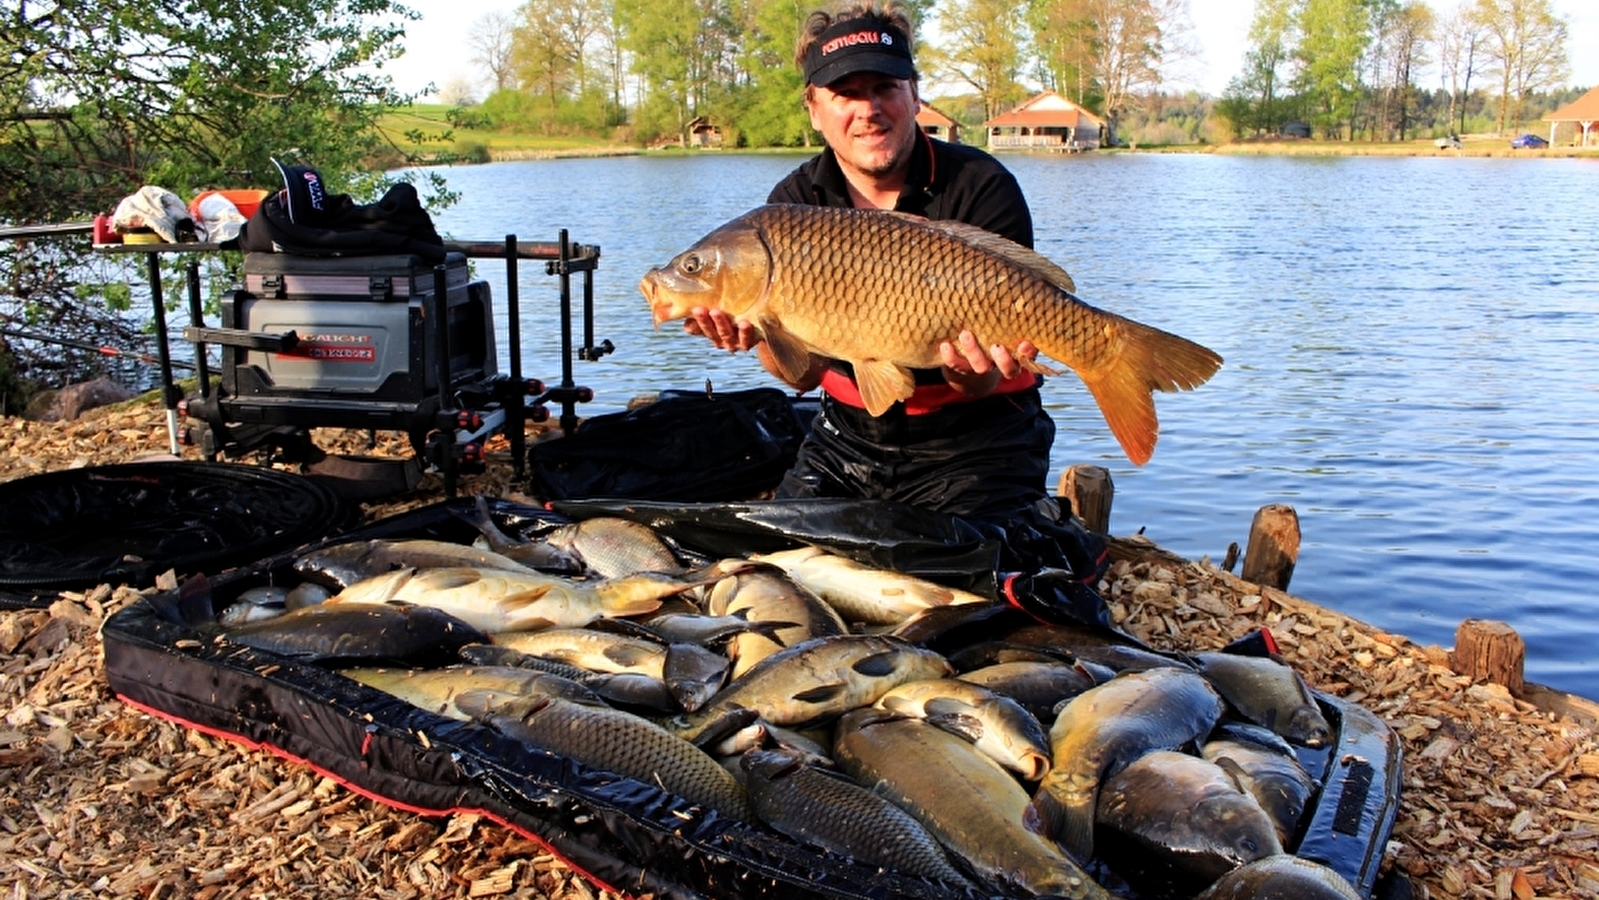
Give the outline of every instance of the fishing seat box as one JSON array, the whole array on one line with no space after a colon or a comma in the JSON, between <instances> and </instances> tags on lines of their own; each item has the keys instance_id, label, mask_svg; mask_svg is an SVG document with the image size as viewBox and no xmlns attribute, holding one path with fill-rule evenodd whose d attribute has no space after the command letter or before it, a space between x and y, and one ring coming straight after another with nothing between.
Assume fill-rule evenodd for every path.
<instances>
[{"instance_id":1,"label":"fishing seat box","mask_svg":"<svg viewBox=\"0 0 1599 900\"><path fill-rule=\"evenodd\" d=\"M243 265L244 288L223 295L222 327L258 335L281 335L292 331L299 340L283 351L223 345L223 393L237 402L313 408L320 402L343 408L349 401L412 408L438 392L439 383L433 297L436 276L434 266L417 256L310 257L276 253L247 253ZM488 283L470 280L465 254L449 253L445 261L451 388L490 380L497 375L493 314Z\"/></svg>"},{"instance_id":2,"label":"fishing seat box","mask_svg":"<svg viewBox=\"0 0 1599 900\"><path fill-rule=\"evenodd\" d=\"M442 717L311 663L216 639L215 615L250 587L297 582L293 561L303 549L208 577L192 577L177 589L145 597L111 615L103 627L105 678L121 700L143 711L310 766L368 797L420 814L480 812L551 849L595 885L627 894L673 900L788 900L795 898L850 900L1020 900L916 878L806 846L762 827L736 822L650 784L609 774L512 739L481 725ZM1356 704L1316 694L1335 732L1330 746L1303 757L1319 787L1301 821L1294 853L1332 866L1370 899L1398 807L1401 768L1398 738L1377 716ZM479 534L468 520L474 499L461 497L400 514L322 542L420 537L468 543ZM584 504L560 504L553 510L497 499L487 501L496 524L510 533L533 534L572 520ZM699 532L707 505L683 504L674 520L660 503L638 511L675 538ZM764 532L768 503L727 506L740 531L720 535L767 542L780 536ZM596 504L589 514L626 514L635 501ZM917 536L913 550L934 550ZM691 557L707 550L684 543Z\"/></svg>"}]
</instances>

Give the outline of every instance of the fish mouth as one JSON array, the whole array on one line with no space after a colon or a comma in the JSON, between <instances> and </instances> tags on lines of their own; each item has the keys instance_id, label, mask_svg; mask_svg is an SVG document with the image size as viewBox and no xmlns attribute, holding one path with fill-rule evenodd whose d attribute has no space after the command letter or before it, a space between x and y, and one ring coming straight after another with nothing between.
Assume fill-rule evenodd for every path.
<instances>
[{"instance_id":1,"label":"fish mouth","mask_svg":"<svg viewBox=\"0 0 1599 900\"><path fill-rule=\"evenodd\" d=\"M641 279L638 286L649 305L651 310L654 326L658 329L670 311L670 304L657 300L658 286L657 270L651 269Z\"/></svg>"}]
</instances>

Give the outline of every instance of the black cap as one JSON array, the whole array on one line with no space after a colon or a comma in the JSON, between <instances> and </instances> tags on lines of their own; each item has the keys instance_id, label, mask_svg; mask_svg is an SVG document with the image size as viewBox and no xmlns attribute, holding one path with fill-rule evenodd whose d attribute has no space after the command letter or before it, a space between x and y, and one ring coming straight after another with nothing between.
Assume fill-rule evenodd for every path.
<instances>
[{"instance_id":1,"label":"black cap","mask_svg":"<svg viewBox=\"0 0 1599 900\"><path fill-rule=\"evenodd\" d=\"M872 72L903 79L913 79L917 77L908 36L886 20L875 16L834 21L807 49L803 66L806 82L824 87L846 76L860 72Z\"/></svg>"},{"instance_id":2,"label":"black cap","mask_svg":"<svg viewBox=\"0 0 1599 900\"><path fill-rule=\"evenodd\" d=\"M317 170L308 166L286 165L273 157L272 161L279 170L285 183L284 200L292 223L304 225L320 225L325 218L327 195L322 178Z\"/></svg>"}]
</instances>

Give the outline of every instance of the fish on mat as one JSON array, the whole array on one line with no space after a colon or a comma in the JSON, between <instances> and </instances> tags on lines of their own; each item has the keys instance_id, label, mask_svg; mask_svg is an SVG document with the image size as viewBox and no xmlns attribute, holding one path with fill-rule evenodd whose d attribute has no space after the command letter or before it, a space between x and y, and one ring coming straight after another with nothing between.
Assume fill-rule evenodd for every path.
<instances>
[{"instance_id":1,"label":"fish on mat","mask_svg":"<svg viewBox=\"0 0 1599 900\"><path fill-rule=\"evenodd\" d=\"M1207 381L1223 362L1216 353L1194 342L1079 301L1070 275L1042 255L971 225L874 210L777 204L759 207L720 226L664 266L649 270L639 283L657 324L686 317L695 306L721 310L754 326L767 345L782 377L794 381L810 369L811 354L850 362L867 411L878 416L915 389L911 369L941 367L939 345L970 329L983 347L1004 346L1014 354L1024 340L1079 374L1130 460L1141 465L1151 457L1159 428L1151 392L1191 389ZM1023 364L1039 372L1054 372L1034 361Z\"/></svg>"},{"instance_id":2,"label":"fish on mat","mask_svg":"<svg viewBox=\"0 0 1599 900\"><path fill-rule=\"evenodd\" d=\"M961 886L970 884L950 862L936 838L916 819L883 796L832 769L813 764L809 755L801 751L756 749L745 752L740 761L745 773L748 794L754 813L773 828L805 844L820 847L856 861Z\"/></svg>"}]
</instances>

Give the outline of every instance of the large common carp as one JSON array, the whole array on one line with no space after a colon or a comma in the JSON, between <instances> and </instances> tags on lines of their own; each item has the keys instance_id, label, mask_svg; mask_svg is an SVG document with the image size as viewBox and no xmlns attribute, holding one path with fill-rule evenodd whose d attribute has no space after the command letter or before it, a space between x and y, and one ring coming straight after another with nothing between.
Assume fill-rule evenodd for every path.
<instances>
[{"instance_id":1,"label":"large common carp","mask_svg":"<svg viewBox=\"0 0 1599 900\"><path fill-rule=\"evenodd\" d=\"M1014 352L1024 340L1077 373L1094 396L1113 433L1133 463L1142 464L1151 456L1159 429L1151 392L1190 389L1208 380L1222 364L1219 355L1194 342L1090 306L1077 298L1069 275L1042 255L970 225L873 210L774 204L757 208L722 225L666 265L647 272L640 285L658 323L683 318L695 307L715 308L755 326L783 377L794 381L809 369L811 353L851 363L866 410L878 416L915 389L911 369L940 367L939 343L956 340L961 330L971 330L984 348L1000 344Z\"/></svg>"},{"instance_id":2,"label":"large common carp","mask_svg":"<svg viewBox=\"0 0 1599 900\"><path fill-rule=\"evenodd\" d=\"M635 779L644 784L653 785L739 821L753 820L744 789L730 772L701 750L643 718L597 703L580 702L549 696L530 696L510 701L486 691L464 691L454 697L455 706L463 713L525 743L592 767Z\"/></svg>"},{"instance_id":3,"label":"large common carp","mask_svg":"<svg viewBox=\"0 0 1599 900\"><path fill-rule=\"evenodd\" d=\"M1010 773L963 739L920 720L873 708L851 711L839 721L833 755L839 767L916 818L949 851L983 879L1002 889L1017 887L1036 895L1084 900L1109 900L1110 895L1075 863L1056 843L1023 827L1028 794Z\"/></svg>"},{"instance_id":4,"label":"large common carp","mask_svg":"<svg viewBox=\"0 0 1599 900\"><path fill-rule=\"evenodd\" d=\"M650 573L593 582L580 582L531 570L513 571L470 567L400 569L357 582L327 600L324 606L334 607L349 602L383 603L400 601L437 608L489 633L559 627L580 627L602 617L636 615L656 611L665 597L684 592L715 578L681 580L673 577Z\"/></svg>"},{"instance_id":5,"label":"large common carp","mask_svg":"<svg viewBox=\"0 0 1599 900\"><path fill-rule=\"evenodd\" d=\"M697 743L712 739L723 722L750 710L772 724L801 728L831 720L851 710L871 704L893 688L908 682L946 677L952 673L943 656L884 635L837 635L812 639L769 656L748 672L730 683L695 714L678 723L677 732Z\"/></svg>"},{"instance_id":6,"label":"large common carp","mask_svg":"<svg viewBox=\"0 0 1599 900\"><path fill-rule=\"evenodd\" d=\"M867 864L963 886L969 883L951 864L936 839L916 819L884 797L832 769L811 764L809 755L799 751L754 749L740 758L752 808L763 821L794 839Z\"/></svg>"}]
</instances>

